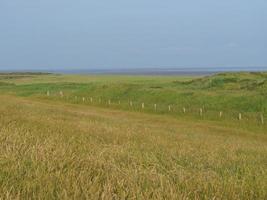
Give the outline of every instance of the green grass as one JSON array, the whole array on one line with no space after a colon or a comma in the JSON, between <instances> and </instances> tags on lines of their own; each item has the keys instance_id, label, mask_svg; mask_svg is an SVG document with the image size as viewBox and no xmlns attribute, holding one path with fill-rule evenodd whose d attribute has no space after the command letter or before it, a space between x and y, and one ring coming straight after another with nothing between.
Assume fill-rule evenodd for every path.
<instances>
[{"instance_id":1,"label":"green grass","mask_svg":"<svg viewBox=\"0 0 267 200\"><path fill-rule=\"evenodd\" d=\"M266 73L235 73L233 74L220 74L210 77L201 77L101 76L61 75L32 75L25 74L10 78L0 74L0 199L267 199L267 126L260 123L259 113L266 114ZM239 111L242 113L242 121L237 120ZM199 115L199 107L203 108L203 117ZM145 110L141 109L141 102L145 102ZM219 118L218 111L223 111L223 117ZM62 99L59 94L60 90L65 93ZM129 107L129 100L133 100L133 107ZM172 105L171 113L168 110L168 105ZM157 102L157 111L152 107ZM186 107L186 113L182 112L182 107ZM45 96L49 89L51 96ZM86 101L82 102L82 97L86 97ZM110 98L111 105L106 104ZM90 97L94 100L91 104ZM97 102L101 98L101 103Z\"/></svg>"},{"instance_id":2,"label":"green grass","mask_svg":"<svg viewBox=\"0 0 267 200\"><path fill-rule=\"evenodd\" d=\"M90 98L93 98L93 105L105 107L109 99L112 103L113 108L128 110L140 110L142 103L145 103L145 112L154 112L154 104L157 104L157 113L161 113L176 115L180 115L183 108L187 110L189 115L197 116L201 107L204 111L205 119L212 120L218 120L219 112L223 112L226 119L230 121L238 118L239 113L242 113L248 121L259 123L262 114L266 119L267 111L267 73L223 73L208 77L193 77L171 76L138 76L96 75L92 76L80 75L38 75L21 78L6 79L0 76L0 82L3 84L11 84L0 87L0 91L4 93L14 94L20 96L47 99L46 94L49 90L51 95L50 99L60 101L76 103L82 103L82 97L86 98L86 104L90 104ZM59 97L59 91L63 91L64 95L63 99ZM133 102L135 109L129 107L129 101ZM168 112L169 105L173 108L172 112ZM98 102L101 98L101 103Z\"/></svg>"}]
</instances>

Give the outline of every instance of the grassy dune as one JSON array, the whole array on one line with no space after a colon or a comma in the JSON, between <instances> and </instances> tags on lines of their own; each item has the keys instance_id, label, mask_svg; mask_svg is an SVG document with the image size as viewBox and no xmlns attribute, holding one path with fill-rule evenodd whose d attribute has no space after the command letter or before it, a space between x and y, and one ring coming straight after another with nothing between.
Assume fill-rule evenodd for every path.
<instances>
[{"instance_id":1,"label":"grassy dune","mask_svg":"<svg viewBox=\"0 0 267 200\"><path fill-rule=\"evenodd\" d=\"M161 76L130 76L108 75L64 75L48 74L36 75L34 74L0 75L0 92L3 94L10 94L18 96L69 103L76 104L83 104L116 109L151 113L172 115L174 117L190 118L220 122L224 122L225 127L232 124L235 126L243 126L247 129L258 131L267 130L267 73L222 73L216 75L205 77ZM242 123L238 120L240 112L242 115ZM204 112L200 119L200 108ZM59 96L61 90L64 95L63 98ZM141 109L142 102L146 107ZM46 96L48 90L51 96ZM133 106L128 106L131 100ZM182 112L185 107L186 115ZM92 97L93 102L89 101ZM223 112L220 118L220 112ZM81 101L84 97L85 101ZM110 105L107 104L110 100ZM266 122L263 125L262 121Z\"/></svg>"},{"instance_id":2,"label":"grassy dune","mask_svg":"<svg viewBox=\"0 0 267 200\"><path fill-rule=\"evenodd\" d=\"M221 74L210 77L177 77L89 76L29 74L0 74L0 199L236 199L267 199L267 141L266 122L263 126L259 121L258 114L263 113L266 117L266 73L241 73L237 74ZM198 107L204 107L204 116L199 118ZM242 121L238 121L235 115L241 111L243 115ZM145 102L146 108L140 113L140 102ZM224 110L224 118L218 119L219 110ZM153 111L154 102L159 104L157 112ZM180 111L184 105L187 109L186 115ZM134 106L129 109L129 99L133 100ZM95 101L91 104L88 99L93 96ZM59 94L60 90L65 93L62 99ZM171 104L173 109L170 113L167 108ZM106 104L109 99L113 102L110 106ZM49 89L51 96L45 96ZM81 101L82 96L86 98L86 102ZM101 97L102 103L96 102Z\"/></svg>"},{"instance_id":3,"label":"grassy dune","mask_svg":"<svg viewBox=\"0 0 267 200\"><path fill-rule=\"evenodd\" d=\"M115 75L103 76L62 75L25 75L21 76L7 75L0 75L0 91L12 93L21 96L32 96L41 97L46 96L46 92L50 91L53 97L59 97L59 91L63 91L65 95L72 99L76 96L80 98L84 97L88 98L93 97L95 101L102 99L104 103L110 100L116 104L120 99L123 103L131 100L139 105L143 102L152 107L155 103L165 108L169 105L182 106L193 109L198 109L203 106L209 110L213 110L217 111L221 110L243 112L256 112L267 113L267 104L266 100L267 94L267 73L228 73L226 74L220 74L209 77L190 77L168 76L119 76Z\"/></svg>"}]
</instances>

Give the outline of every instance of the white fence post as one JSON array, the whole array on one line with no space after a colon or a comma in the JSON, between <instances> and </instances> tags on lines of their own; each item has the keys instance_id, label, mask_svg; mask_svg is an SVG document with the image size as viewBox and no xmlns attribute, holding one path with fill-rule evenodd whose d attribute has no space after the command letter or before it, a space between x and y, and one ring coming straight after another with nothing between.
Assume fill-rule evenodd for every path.
<instances>
[{"instance_id":1,"label":"white fence post","mask_svg":"<svg viewBox=\"0 0 267 200\"><path fill-rule=\"evenodd\" d=\"M145 104L143 102L142 104L142 109L146 108L145 107Z\"/></svg>"},{"instance_id":2,"label":"white fence post","mask_svg":"<svg viewBox=\"0 0 267 200\"><path fill-rule=\"evenodd\" d=\"M64 95L62 91L60 91L60 95L62 99Z\"/></svg>"},{"instance_id":3,"label":"white fence post","mask_svg":"<svg viewBox=\"0 0 267 200\"><path fill-rule=\"evenodd\" d=\"M261 116L261 123L264 124L264 117L262 113Z\"/></svg>"},{"instance_id":4,"label":"white fence post","mask_svg":"<svg viewBox=\"0 0 267 200\"><path fill-rule=\"evenodd\" d=\"M242 114L240 112L238 118L241 122L242 118Z\"/></svg>"},{"instance_id":5,"label":"white fence post","mask_svg":"<svg viewBox=\"0 0 267 200\"><path fill-rule=\"evenodd\" d=\"M201 107L199 111L201 118L203 115L203 109Z\"/></svg>"}]
</instances>

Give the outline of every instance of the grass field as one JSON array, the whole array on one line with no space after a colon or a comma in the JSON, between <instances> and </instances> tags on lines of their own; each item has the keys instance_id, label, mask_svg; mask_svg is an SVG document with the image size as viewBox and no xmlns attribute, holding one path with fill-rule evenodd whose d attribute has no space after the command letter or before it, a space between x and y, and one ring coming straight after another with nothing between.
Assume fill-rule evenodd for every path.
<instances>
[{"instance_id":1,"label":"grass field","mask_svg":"<svg viewBox=\"0 0 267 200\"><path fill-rule=\"evenodd\" d=\"M266 117L267 73L239 73L237 74L221 74L210 77L186 77L168 76L164 77L134 76L102 76L5 74L0 76L0 199L7 199L267 199L267 134L266 123L262 124L258 114ZM223 118L218 118L218 111L223 111ZM203 116L199 117L199 108L203 108ZM242 120L238 120L238 113L242 113ZM157 104L157 111L153 110L153 104ZM59 94L60 90L65 94L62 98ZM133 107L129 107L129 101L133 101ZM146 105L142 111L141 107L143 101ZM168 105L172 105L172 111L168 111ZM186 106L186 114L181 111ZM48 90L51 96L46 96ZM84 96L86 101L81 101ZM111 105L107 104L110 99ZM92 96L94 101L90 102Z\"/></svg>"},{"instance_id":2,"label":"grass field","mask_svg":"<svg viewBox=\"0 0 267 200\"><path fill-rule=\"evenodd\" d=\"M26 74L0 74L0 92L4 94L9 94L24 97L62 102L66 103L92 105L102 107L132 111L139 111L156 114L167 114L177 118L178 117L193 119L209 120L219 122L225 122L223 126L244 126L245 129L250 129L254 131L262 131L267 128L265 121L267 121L267 73L258 73L228 73L205 77L161 76L130 76L108 75L68 75L46 74L42 75ZM238 120L241 113L242 120ZM63 95L63 99L60 95L61 91ZM144 103L144 109L141 108ZM48 90L50 95L47 95ZM200 110L202 113L200 117Z\"/></svg>"}]
</instances>

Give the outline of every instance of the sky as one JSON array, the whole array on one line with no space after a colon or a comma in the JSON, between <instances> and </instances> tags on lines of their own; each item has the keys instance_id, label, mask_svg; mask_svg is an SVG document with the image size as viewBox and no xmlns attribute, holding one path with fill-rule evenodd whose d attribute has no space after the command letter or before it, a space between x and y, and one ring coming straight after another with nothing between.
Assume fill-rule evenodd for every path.
<instances>
[{"instance_id":1,"label":"sky","mask_svg":"<svg viewBox=\"0 0 267 200\"><path fill-rule=\"evenodd\" d=\"M252 67L267 66L267 0L157 0L29 0L0 0L0 70L45 69L96 69L164 67L200 68L207 67Z\"/></svg>"}]
</instances>

